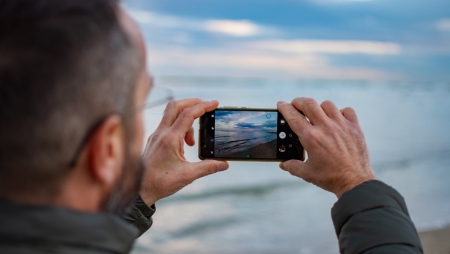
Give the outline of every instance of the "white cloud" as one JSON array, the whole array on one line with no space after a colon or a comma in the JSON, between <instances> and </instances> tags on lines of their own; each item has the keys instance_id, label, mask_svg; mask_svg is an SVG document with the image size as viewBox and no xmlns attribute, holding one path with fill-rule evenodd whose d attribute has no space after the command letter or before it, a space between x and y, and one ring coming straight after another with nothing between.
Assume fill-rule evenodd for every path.
<instances>
[{"instance_id":1,"label":"white cloud","mask_svg":"<svg viewBox=\"0 0 450 254\"><path fill-rule=\"evenodd\" d=\"M264 29L257 25L249 21L244 20L240 21L222 20L209 20L204 23L204 26L207 31L226 34L231 36L242 37L254 36L258 35L262 33Z\"/></svg>"},{"instance_id":2,"label":"white cloud","mask_svg":"<svg viewBox=\"0 0 450 254\"><path fill-rule=\"evenodd\" d=\"M229 48L205 49L189 49L177 47L158 47L158 50L152 51L150 46L149 60L152 71L158 75L173 75L206 76L247 77L278 78L303 78L336 79L398 79L399 75L385 72L374 69L357 67L347 67L343 68L331 65L327 57L311 54L292 55L280 54L275 52L259 51L244 49Z\"/></svg>"},{"instance_id":3,"label":"white cloud","mask_svg":"<svg viewBox=\"0 0 450 254\"><path fill-rule=\"evenodd\" d=\"M443 18L436 22L436 28L439 30L447 32L450 32L450 18Z\"/></svg>"},{"instance_id":4,"label":"white cloud","mask_svg":"<svg viewBox=\"0 0 450 254\"><path fill-rule=\"evenodd\" d=\"M248 47L266 50L295 54L314 54L318 53L333 54L355 54L353 53L376 55L397 54L401 53L401 46L395 43L388 43L372 41L323 40L294 40L290 41L284 40L269 40L265 41L257 41L248 43Z\"/></svg>"},{"instance_id":5,"label":"white cloud","mask_svg":"<svg viewBox=\"0 0 450 254\"><path fill-rule=\"evenodd\" d=\"M212 33L217 33L235 37L246 37L257 36L270 33L273 33L273 29L259 25L247 20L203 20L190 18L186 18L155 13L154 12L131 10L129 12L139 23L159 27L177 29L183 30L200 31Z\"/></svg>"}]
</instances>

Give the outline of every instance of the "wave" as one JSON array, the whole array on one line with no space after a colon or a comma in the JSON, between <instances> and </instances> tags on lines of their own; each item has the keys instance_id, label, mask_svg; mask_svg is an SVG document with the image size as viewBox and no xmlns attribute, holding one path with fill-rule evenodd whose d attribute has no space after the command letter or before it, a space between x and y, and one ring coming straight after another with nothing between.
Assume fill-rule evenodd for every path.
<instances>
[{"instance_id":1,"label":"wave","mask_svg":"<svg viewBox=\"0 0 450 254\"><path fill-rule=\"evenodd\" d=\"M219 138L216 138L216 142L217 141L221 143L216 144L220 146L221 145L225 145L238 142L246 142L250 140L251 140L253 139L248 139L236 140L225 142L220 142L220 140L218 141Z\"/></svg>"},{"instance_id":2,"label":"wave","mask_svg":"<svg viewBox=\"0 0 450 254\"><path fill-rule=\"evenodd\" d=\"M394 170L405 170L415 165L419 162L427 161L429 162L445 160L450 158L450 150L442 150L438 152L431 152L428 154L423 154L419 156L410 157L384 162L378 162L372 163L373 169L377 172L389 171Z\"/></svg>"},{"instance_id":3,"label":"wave","mask_svg":"<svg viewBox=\"0 0 450 254\"><path fill-rule=\"evenodd\" d=\"M244 196L262 196L267 195L275 191L280 189L297 188L307 186L306 182L300 181L281 181L277 182L250 186L228 187L220 188L199 193L191 194L179 194L160 201L161 204L169 203L182 202L188 202L192 201L209 199L214 198L228 196L235 196L239 197Z\"/></svg>"},{"instance_id":4,"label":"wave","mask_svg":"<svg viewBox=\"0 0 450 254\"><path fill-rule=\"evenodd\" d=\"M171 233L169 233L171 239L184 237L195 234L196 235L207 232L207 231L212 230L217 231L217 228L223 228L227 226L230 226L239 222L240 220L235 216L231 217L230 215L230 217L211 220L200 221L191 225L175 231Z\"/></svg>"}]
</instances>

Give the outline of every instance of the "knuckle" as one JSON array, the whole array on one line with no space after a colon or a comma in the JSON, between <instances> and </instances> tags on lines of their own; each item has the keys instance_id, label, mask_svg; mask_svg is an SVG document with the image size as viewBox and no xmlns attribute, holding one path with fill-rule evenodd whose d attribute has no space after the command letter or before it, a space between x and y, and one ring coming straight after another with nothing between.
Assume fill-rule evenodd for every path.
<instances>
[{"instance_id":1,"label":"knuckle","mask_svg":"<svg viewBox=\"0 0 450 254\"><path fill-rule=\"evenodd\" d=\"M172 136L169 132L166 132L160 136L160 141L162 145L168 147L166 146L171 146L173 138L173 134Z\"/></svg>"},{"instance_id":2,"label":"knuckle","mask_svg":"<svg viewBox=\"0 0 450 254\"><path fill-rule=\"evenodd\" d=\"M351 107L345 107L343 111L348 114L355 114L355 110Z\"/></svg>"},{"instance_id":3,"label":"knuckle","mask_svg":"<svg viewBox=\"0 0 450 254\"><path fill-rule=\"evenodd\" d=\"M180 177L183 183L184 182L186 185L191 183L195 180L193 174L186 171L184 171L181 175Z\"/></svg>"},{"instance_id":4,"label":"knuckle","mask_svg":"<svg viewBox=\"0 0 450 254\"><path fill-rule=\"evenodd\" d=\"M169 111L175 109L178 102L179 101L169 101L166 107L166 111Z\"/></svg>"},{"instance_id":5,"label":"knuckle","mask_svg":"<svg viewBox=\"0 0 450 254\"><path fill-rule=\"evenodd\" d=\"M326 106L324 107L330 106L334 103L329 100L326 100L322 102L321 105L322 107Z\"/></svg>"},{"instance_id":6,"label":"knuckle","mask_svg":"<svg viewBox=\"0 0 450 254\"><path fill-rule=\"evenodd\" d=\"M305 138L308 142L309 143L313 144L317 143L319 139L317 131L313 130L307 130L304 132L304 136Z\"/></svg>"},{"instance_id":7,"label":"knuckle","mask_svg":"<svg viewBox=\"0 0 450 254\"><path fill-rule=\"evenodd\" d=\"M294 117L293 117L289 119L286 119L292 124L290 125L294 125L291 128L294 126L299 126L304 122L301 122L305 120L301 119L301 117L296 116Z\"/></svg>"},{"instance_id":8,"label":"knuckle","mask_svg":"<svg viewBox=\"0 0 450 254\"><path fill-rule=\"evenodd\" d=\"M317 104L316 100L312 98L305 98L304 100L304 104L307 106L312 106Z\"/></svg>"},{"instance_id":9,"label":"knuckle","mask_svg":"<svg viewBox=\"0 0 450 254\"><path fill-rule=\"evenodd\" d=\"M182 110L181 115L182 117L186 117L191 118L193 115L192 109L190 108L186 108Z\"/></svg>"},{"instance_id":10,"label":"knuckle","mask_svg":"<svg viewBox=\"0 0 450 254\"><path fill-rule=\"evenodd\" d=\"M347 110L353 112L354 112L354 109L351 107L346 107Z\"/></svg>"},{"instance_id":11,"label":"knuckle","mask_svg":"<svg viewBox=\"0 0 450 254\"><path fill-rule=\"evenodd\" d=\"M210 175L216 172L217 167L215 165L211 164L212 165L208 165L208 167L206 169L206 175Z\"/></svg>"}]
</instances>

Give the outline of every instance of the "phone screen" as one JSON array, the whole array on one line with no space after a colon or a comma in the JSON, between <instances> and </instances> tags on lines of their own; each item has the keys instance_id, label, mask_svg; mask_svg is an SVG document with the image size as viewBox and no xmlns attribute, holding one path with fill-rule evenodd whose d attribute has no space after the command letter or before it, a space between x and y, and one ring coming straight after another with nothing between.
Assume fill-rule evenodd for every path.
<instances>
[{"instance_id":1,"label":"phone screen","mask_svg":"<svg viewBox=\"0 0 450 254\"><path fill-rule=\"evenodd\" d=\"M246 160L271 160L302 159L303 149L295 133L291 130L282 116L277 110L248 110L226 109L219 109L207 113L201 118L203 138L200 143L202 144L200 154L200 158L216 158Z\"/></svg>"},{"instance_id":2,"label":"phone screen","mask_svg":"<svg viewBox=\"0 0 450 254\"><path fill-rule=\"evenodd\" d=\"M253 111L232 111L218 110L215 115L215 131L214 135L215 143L214 148L216 157L237 158L248 157L258 159L260 158L277 159L277 112Z\"/></svg>"}]
</instances>

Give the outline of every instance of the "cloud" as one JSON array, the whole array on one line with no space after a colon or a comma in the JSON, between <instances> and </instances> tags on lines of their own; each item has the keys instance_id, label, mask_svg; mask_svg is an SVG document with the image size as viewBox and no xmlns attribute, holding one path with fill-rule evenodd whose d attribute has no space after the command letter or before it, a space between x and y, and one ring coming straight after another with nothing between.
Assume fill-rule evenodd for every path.
<instances>
[{"instance_id":1,"label":"cloud","mask_svg":"<svg viewBox=\"0 0 450 254\"><path fill-rule=\"evenodd\" d=\"M225 34L227 35L239 37L243 37L256 36L262 34L264 29L261 27L249 21L245 20L240 21L224 20L209 20L204 23L204 27L207 31Z\"/></svg>"},{"instance_id":2,"label":"cloud","mask_svg":"<svg viewBox=\"0 0 450 254\"><path fill-rule=\"evenodd\" d=\"M233 127L236 123L239 123L244 122L250 119L257 118L265 114L264 112L258 112L238 111L217 111L216 114L216 121L218 121L221 125L225 125L229 127Z\"/></svg>"},{"instance_id":3,"label":"cloud","mask_svg":"<svg viewBox=\"0 0 450 254\"><path fill-rule=\"evenodd\" d=\"M375 69L359 67L345 67L333 66L330 62L328 57L317 54L288 54L263 50L250 49L245 47L192 49L179 47L168 46L166 47L158 46L157 50L152 51L153 46L149 45L149 60L152 71L161 75L202 76L250 77L272 78L341 79L353 79L357 80L362 79L366 80L371 79L397 79L401 78L398 74L385 72Z\"/></svg>"},{"instance_id":4,"label":"cloud","mask_svg":"<svg viewBox=\"0 0 450 254\"><path fill-rule=\"evenodd\" d=\"M141 24L164 28L184 30L198 31L210 33L216 33L234 37L249 37L267 34L274 33L274 29L259 25L247 20L218 20L214 19L208 20L204 20L191 18L187 18L174 16L145 11L129 10L130 15L137 20Z\"/></svg>"},{"instance_id":5,"label":"cloud","mask_svg":"<svg viewBox=\"0 0 450 254\"><path fill-rule=\"evenodd\" d=\"M240 122L236 123L236 127L240 129L256 129L270 131L276 131L277 123L277 121L275 120L269 120L263 123L258 123L244 122Z\"/></svg>"},{"instance_id":6,"label":"cloud","mask_svg":"<svg viewBox=\"0 0 450 254\"><path fill-rule=\"evenodd\" d=\"M266 50L297 54L313 54L317 53L332 54L356 54L354 53L363 54L376 55L401 54L401 46L395 43L388 43L372 41L339 40L294 40L290 41L284 40L268 40L266 41L258 41L249 43L248 46L251 47Z\"/></svg>"},{"instance_id":7,"label":"cloud","mask_svg":"<svg viewBox=\"0 0 450 254\"><path fill-rule=\"evenodd\" d=\"M448 32L450 32L450 18L445 18L438 20L436 23L436 28L441 31Z\"/></svg>"},{"instance_id":8,"label":"cloud","mask_svg":"<svg viewBox=\"0 0 450 254\"><path fill-rule=\"evenodd\" d=\"M149 11L131 10L131 15L148 31L149 41L149 60L152 71L155 75L180 76L212 76L273 78L340 79L400 79L401 75L368 67L350 66L343 67L332 64L331 55L363 54L368 55L393 55L402 53L402 47L396 43L372 41L348 40L312 40L262 39L250 41L246 38L258 37L277 38L288 32L282 30L260 25L248 20L236 20L202 19L173 16ZM206 38L199 36L198 32L209 34L221 34L230 38L215 37ZM198 41L202 37L202 44Z\"/></svg>"}]
</instances>

